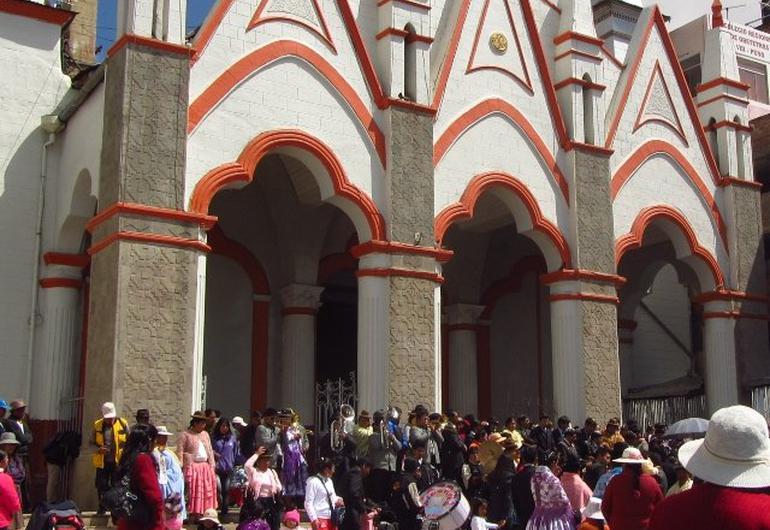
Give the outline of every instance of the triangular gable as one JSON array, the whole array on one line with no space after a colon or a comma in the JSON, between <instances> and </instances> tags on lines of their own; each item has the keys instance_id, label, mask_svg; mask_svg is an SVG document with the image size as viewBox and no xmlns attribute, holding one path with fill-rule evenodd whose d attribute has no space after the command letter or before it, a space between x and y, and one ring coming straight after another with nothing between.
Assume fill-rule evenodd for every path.
<instances>
[{"instance_id":1,"label":"triangular gable","mask_svg":"<svg viewBox=\"0 0 770 530\"><path fill-rule=\"evenodd\" d=\"M705 160L711 171L714 182L719 182L720 176L714 157L710 149L694 102L691 95L663 17L658 7L644 9L636 31L629 46L629 51L635 50L637 54L629 66L622 72L608 112L609 126L605 147L611 149L629 102L632 90L640 84L649 88L658 72L662 74L665 69L670 69L677 82L675 86L669 87L668 95L673 108L677 110L676 99L682 99L684 106L684 121L678 121L682 136L687 143L687 131L691 126ZM659 57L656 63L658 67L651 72L646 84L640 79L642 63L647 53L650 53L650 42L654 32L660 40L665 53L663 57ZM634 131L640 123L638 115ZM646 99L641 112L645 112Z\"/></svg>"},{"instance_id":2,"label":"triangular gable","mask_svg":"<svg viewBox=\"0 0 770 530\"><path fill-rule=\"evenodd\" d=\"M261 24L272 22L290 22L311 31L330 47L336 54L336 49L333 43L323 12L318 4L318 0L262 0L247 27L247 31L252 29Z\"/></svg>"},{"instance_id":3,"label":"triangular gable","mask_svg":"<svg viewBox=\"0 0 770 530\"><path fill-rule=\"evenodd\" d=\"M522 33L522 38L530 42L538 73L548 106L547 111L552 118L560 144L565 147L569 145L569 139L563 117L557 99L542 43L535 20L530 0L520 0L520 4L523 15L525 29ZM460 40L466 25L472 0L463 0L458 14L458 19L439 73L431 107L439 111L455 61ZM481 41L478 30L476 36L476 45ZM510 4L506 1L506 7L510 9ZM530 89L530 94L534 93L534 89Z\"/></svg>"},{"instance_id":4,"label":"triangular gable","mask_svg":"<svg viewBox=\"0 0 770 530\"><path fill-rule=\"evenodd\" d=\"M660 61L656 61L652 76L650 77L643 102L638 113L634 127L634 132L648 123L657 123L665 126L677 134L685 144L689 145L669 89L661 68Z\"/></svg>"},{"instance_id":5,"label":"triangular gable","mask_svg":"<svg viewBox=\"0 0 770 530\"><path fill-rule=\"evenodd\" d=\"M518 21L514 20L514 15L508 0L486 0L478 26L466 72L471 73L478 70L487 69L497 70L507 75L525 87L528 91L533 92L528 69L519 38Z\"/></svg>"}]
</instances>

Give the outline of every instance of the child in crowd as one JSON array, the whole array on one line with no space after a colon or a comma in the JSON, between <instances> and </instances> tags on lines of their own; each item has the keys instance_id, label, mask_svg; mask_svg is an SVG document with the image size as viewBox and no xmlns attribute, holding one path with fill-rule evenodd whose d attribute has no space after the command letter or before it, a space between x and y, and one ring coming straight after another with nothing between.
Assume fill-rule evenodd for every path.
<instances>
[{"instance_id":1,"label":"child in crowd","mask_svg":"<svg viewBox=\"0 0 770 530\"><path fill-rule=\"evenodd\" d=\"M300 522L300 516L299 512L296 508L286 511L284 514L281 527L281 530L294 530L299 526Z\"/></svg>"},{"instance_id":2,"label":"child in crowd","mask_svg":"<svg viewBox=\"0 0 770 530\"><path fill-rule=\"evenodd\" d=\"M588 504L583 510L582 514L584 519L578 528L578 530L609 530L609 528L606 524L601 508L602 499L593 497L590 500Z\"/></svg>"},{"instance_id":3,"label":"child in crowd","mask_svg":"<svg viewBox=\"0 0 770 530\"><path fill-rule=\"evenodd\" d=\"M223 526L218 519L217 509L212 508L205 510L204 514L198 521L198 525L197 530L224 530Z\"/></svg>"},{"instance_id":4,"label":"child in crowd","mask_svg":"<svg viewBox=\"0 0 770 530\"><path fill-rule=\"evenodd\" d=\"M472 516L470 530L497 530L500 526L497 524L487 522L486 518L487 516L488 504L486 500L479 498L473 498L471 503Z\"/></svg>"}]
</instances>

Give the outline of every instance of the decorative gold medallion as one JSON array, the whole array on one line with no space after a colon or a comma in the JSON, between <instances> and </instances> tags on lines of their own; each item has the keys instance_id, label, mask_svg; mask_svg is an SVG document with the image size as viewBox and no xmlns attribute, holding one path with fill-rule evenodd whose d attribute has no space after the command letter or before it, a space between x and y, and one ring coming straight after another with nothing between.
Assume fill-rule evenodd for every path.
<instances>
[{"instance_id":1,"label":"decorative gold medallion","mask_svg":"<svg viewBox=\"0 0 770 530\"><path fill-rule=\"evenodd\" d=\"M491 47L501 54L506 52L508 48L508 41L507 37L503 34L499 32L494 32L490 37L490 43Z\"/></svg>"}]
</instances>

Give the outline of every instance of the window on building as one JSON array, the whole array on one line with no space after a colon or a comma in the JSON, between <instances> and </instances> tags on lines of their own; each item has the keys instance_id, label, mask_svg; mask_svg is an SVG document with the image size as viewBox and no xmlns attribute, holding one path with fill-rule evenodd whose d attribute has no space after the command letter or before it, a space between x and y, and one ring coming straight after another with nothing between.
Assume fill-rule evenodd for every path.
<instances>
[{"instance_id":1,"label":"window on building","mask_svg":"<svg viewBox=\"0 0 770 530\"><path fill-rule=\"evenodd\" d=\"M583 116L584 142L591 145L595 144L594 123L594 100L591 88L589 86L593 84L590 76L586 73L582 79L587 85L582 87L583 107Z\"/></svg>"},{"instance_id":2,"label":"window on building","mask_svg":"<svg viewBox=\"0 0 770 530\"><path fill-rule=\"evenodd\" d=\"M745 146L745 133L740 128L742 124L740 119L737 115L734 119L734 123L738 126L735 131L736 141L737 172L737 178L747 179L746 171Z\"/></svg>"},{"instance_id":3,"label":"window on building","mask_svg":"<svg viewBox=\"0 0 770 530\"><path fill-rule=\"evenodd\" d=\"M695 96L696 92L697 86L701 84L702 80L701 59L699 54L696 54L681 61L681 66L684 72L691 95Z\"/></svg>"},{"instance_id":4,"label":"window on building","mask_svg":"<svg viewBox=\"0 0 770 530\"><path fill-rule=\"evenodd\" d=\"M739 72L741 81L749 85L749 99L758 102L768 104L768 93L767 70L765 65L739 57L738 62Z\"/></svg>"},{"instance_id":5,"label":"window on building","mask_svg":"<svg viewBox=\"0 0 770 530\"><path fill-rule=\"evenodd\" d=\"M409 101L417 101L417 50L415 38L416 34L415 28L411 24L407 24L405 28L406 36L404 46L404 95Z\"/></svg>"}]
</instances>

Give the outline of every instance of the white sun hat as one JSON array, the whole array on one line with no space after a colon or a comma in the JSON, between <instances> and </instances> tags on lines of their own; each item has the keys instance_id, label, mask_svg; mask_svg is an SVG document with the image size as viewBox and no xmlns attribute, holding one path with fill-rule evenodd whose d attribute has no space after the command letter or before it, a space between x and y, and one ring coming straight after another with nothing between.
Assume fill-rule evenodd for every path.
<instances>
[{"instance_id":1,"label":"white sun hat","mask_svg":"<svg viewBox=\"0 0 770 530\"><path fill-rule=\"evenodd\" d=\"M602 499L595 497L591 497L588 503L582 512L582 516L586 519L600 520L602 521L606 520L601 509Z\"/></svg>"},{"instance_id":2,"label":"white sun hat","mask_svg":"<svg viewBox=\"0 0 770 530\"><path fill-rule=\"evenodd\" d=\"M159 436L173 436L173 433L169 432L165 426L157 426L157 433L155 433Z\"/></svg>"},{"instance_id":3,"label":"white sun hat","mask_svg":"<svg viewBox=\"0 0 770 530\"><path fill-rule=\"evenodd\" d=\"M640 465L644 464L645 460L640 450L633 447L629 447L624 450L621 458L615 459L613 461L614 463L629 464L636 464Z\"/></svg>"},{"instance_id":4,"label":"white sun hat","mask_svg":"<svg viewBox=\"0 0 770 530\"><path fill-rule=\"evenodd\" d=\"M721 409L715 412L711 418L705 439L689 441L679 449L679 459L685 469L698 478L707 482L722 486L738 488L764 488L770 486L770 442L767 423L762 415L750 408L738 405Z\"/></svg>"},{"instance_id":5,"label":"white sun hat","mask_svg":"<svg viewBox=\"0 0 770 530\"><path fill-rule=\"evenodd\" d=\"M241 416L235 416L232 421L233 425L242 426L244 427L248 425L246 423L244 420Z\"/></svg>"},{"instance_id":6,"label":"white sun hat","mask_svg":"<svg viewBox=\"0 0 770 530\"><path fill-rule=\"evenodd\" d=\"M101 406L102 417L105 419L111 419L116 417L116 408L113 402L106 402Z\"/></svg>"}]
</instances>

